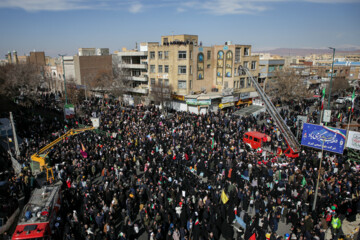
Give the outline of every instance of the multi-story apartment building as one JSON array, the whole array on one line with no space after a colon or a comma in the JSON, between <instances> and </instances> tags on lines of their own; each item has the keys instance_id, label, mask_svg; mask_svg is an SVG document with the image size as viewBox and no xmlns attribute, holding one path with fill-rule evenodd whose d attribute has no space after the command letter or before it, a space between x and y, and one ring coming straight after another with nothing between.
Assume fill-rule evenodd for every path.
<instances>
[{"instance_id":1,"label":"multi-story apartment building","mask_svg":"<svg viewBox=\"0 0 360 240\"><path fill-rule=\"evenodd\" d=\"M148 70L150 87L159 83L163 83L167 86L170 85L174 95L181 96L202 92L223 92L230 89L234 95L238 95L237 100L242 93L250 98L250 92L255 92L250 79L243 71L239 71L240 66L247 67L256 80L259 72L259 56L251 56L251 45L241 45L228 42L224 45L204 46L199 42L197 35L172 35L170 36L162 36L162 43L149 43L148 48Z\"/></svg>"},{"instance_id":2,"label":"multi-story apartment building","mask_svg":"<svg viewBox=\"0 0 360 240\"><path fill-rule=\"evenodd\" d=\"M127 92L133 95L139 94L140 95L147 95L149 91L148 90L148 79L147 68L148 70L147 60L148 54L147 43L140 43L140 50L136 49L132 50L128 50L125 48L120 52L115 53L112 58L113 65L118 67L117 71L120 71L120 73L124 78L124 79L128 84Z\"/></svg>"},{"instance_id":3,"label":"multi-story apartment building","mask_svg":"<svg viewBox=\"0 0 360 240\"><path fill-rule=\"evenodd\" d=\"M283 59L274 59L270 58L268 59L260 59L259 64L260 68L259 73L259 77L258 81L263 88L266 89L267 84L274 78L274 74L273 73L274 71L283 69L285 62L285 60Z\"/></svg>"},{"instance_id":4,"label":"multi-story apartment building","mask_svg":"<svg viewBox=\"0 0 360 240\"><path fill-rule=\"evenodd\" d=\"M197 46L198 40L198 36L194 35L172 35L170 36L162 36L161 43L148 43L148 75L150 88L152 86L164 84L164 86L170 88L174 95L185 95L189 93L192 88L193 80L194 80L193 75L194 71L193 67L194 58L194 46Z\"/></svg>"}]
</instances>

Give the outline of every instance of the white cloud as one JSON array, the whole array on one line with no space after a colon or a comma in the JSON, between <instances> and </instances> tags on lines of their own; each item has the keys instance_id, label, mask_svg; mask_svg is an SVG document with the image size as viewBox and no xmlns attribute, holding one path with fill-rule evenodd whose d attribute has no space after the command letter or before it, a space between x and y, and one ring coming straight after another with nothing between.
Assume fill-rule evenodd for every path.
<instances>
[{"instance_id":1,"label":"white cloud","mask_svg":"<svg viewBox=\"0 0 360 240\"><path fill-rule=\"evenodd\" d=\"M140 3L136 3L132 5L131 5L129 9L129 12L134 13L138 13L142 11L143 9L143 5Z\"/></svg>"},{"instance_id":2,"label":"white cloud","mask_svg":"<svg viewBox=\"0 0 360 240\"><path fill-rule=\"evenodd\" d=\"M212 15L221 15L244 14L252 14L264 11L268 9L266 5L261 3L273 2L284 1L282 0L225 0L213 0L205 1L196 0L190 1L180 3L183 10L188 9L196 9Z\"/></svg>"},{"instance_id":3,"label":"white cloud","mask_svg":"<svg viewBox=\"0 0 360 240\"><path fill-rule=\"evenodd\" d=\"M0 8L19 8L29 12L40 11L57 11L94 9L111 10L125 10L133 13L137 13L151 9L168 8L178 12L179 13L195 10L201 13L213 15L223 15L246 14L256 14L270 9L273 3L282 2L302 2L328 4L345 3L360 3L360 0L183 0L179 2L178 0L0 0Z\"/></svg>"},{"instance_id":4,"label":"white cloud","mask_svg":"<svg viewBox=\"0 0 360 240\"><path fill-rule=\"evenodd\" d=\"M88 9L92 8L88 5L84 4L84 2L80 0L1 0L0 3L0 8L18 8L23 9L27 11L41 11L43 10L50 11L75 10L84 9Z\"/></svg>"},{"instance_id":5,"label":"white cloud","mask_svg":"<svg viewBox=\"0 0 360 240\"><path fill-rule=\"evenodd\" d=\"M360 0L304 0L307 2L318 3L331 4L342 3L340 4L345 3L360 3Z\"/></svg>"}]
</instances>

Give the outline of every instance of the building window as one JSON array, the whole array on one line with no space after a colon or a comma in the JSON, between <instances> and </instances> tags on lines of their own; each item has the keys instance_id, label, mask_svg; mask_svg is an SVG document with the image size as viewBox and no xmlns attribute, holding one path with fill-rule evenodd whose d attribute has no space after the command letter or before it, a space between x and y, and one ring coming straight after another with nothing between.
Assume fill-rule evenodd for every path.
<instances>
[{"instance_id":1,"label":"building window","mask_svg":"<svg viewBox=\"0 0 360 240\"><path fill-rule=\"evenodd\" d=\"M169 51L164 51L164 59L169 59Z\"/></svg>"},{"instance_id":2,"label":"building window","mask_svg":"<svg viewBox=\"0 0 360 240\"><path fill-rule=\"evenodd\" d=\"M243 67L246 68L248 68L248 61L244 61Z\"/></svg>"},{"instance_id":3,"label":"building window","mask_svg":"<svg viewBox=\"0 0 360 240\"><path fill-rule=\"evenodd\" d=\"M240 62L241 52L241 48L240 47L236 47L235 50L235 63L239 63Z\"/></svg>"},{"instance_id":4,"label":"building window","mask_svg":"<svg viewBox=\"0 0 360 240\"><path fill-rule=\"evenodd\" d=\"M155 65L150 65L150 73L155 73Z\"/></svg>"},{"instance_id":5,"label":"building window","mask_svg":"<svg viewBox=\"0 0 360 240\"><path fill-rule=\"evenodd\" d=\"M207 64L207 65L208 70L211 66L211 64Z\"/></svg>"},{"instance_id":6,"label":"building window","mask_svg":"<svg viewBox=\"0 0 360 240\"><path fill-rule=\"evenodd\" d=\"M251 80L248 76L247 81L247 86L250 87L251 85Z\"/></svg>"},{"instance_id":7,"label":"building window","mask_svg":"<svg viewBox=\"0 0 360 240\"><path fill-rule=\"evenodd\" d=\"M199 80L204 79L204 57L203 53L199 53L198 55L197 70L197 79Z\"/></svg>"},{"instance_id":8,"label":"building window","mask_svg":"<svg viewBox=\"0 0 360 240\"><path fill-rule=\"evenodd\" d=\"M190 59L192 59L192 51L190 49Z\"/></svg>"},{"instance_id":9,"label":"building window","mask_svg":"<svg viewBox=\"0 0 360 240\"><path fill-rule=\"evenodd\" d=\"M163 71L163 65L158 65L158 73L162 73Z\"/></svg>"},{"instance_id":10,"label":"building window","mask_svg":"<svg viewBox=\"0 0 360 240\"><path fill-rule=\"evenodd\" d=\"M178 66L178 74L186 74L186 66Z\"/></svg>"},{"instance_id":11,"label":"building window","mask_svg":"<svg viewBox=\"0 0 360 240\"><path fill-rule=\"evenodd\" d=\"M155 53L156 52L152 51L150 53L150 59L155 59Z\"/></svg>"},{"instance_id":12,"label":"building window","mask_svg":"<svg viewBox=\"0 0 360 240\"><path fill-rule=\"evenodd\" d=\"M168 73L169 71L169 66L168 65L164 65L164 73Z\"/></svg>"},{"instance_id":13,"label":"building window","mask_svg":"<svg viewBox=\"0 0 360 240\"><path fill-rule=\"evenodd\" d=\"M186 89L186 80L178 80L178 89Z\"/></svg>"},{"instance_id":14,"label":"building window","mask_svg":"<svg viewBox=\"0 0 360 240\"><path fill-rule=\"evenodd\" d=\"M244 48L244 56L249 56L249 48Z\"/></svg>"},{"instance_id":15,"label":"building window","mask_svg":"<svg viewBox=\"0 0 360 240\"><path fill-rule=\"evenodd\" d=\"M162 86L163 82L163 79L159 78L158 80L159 86Z\"/></svg>"},{"instance_id":16,"label":"building window","mask_svg":"<svg viewBox=\"0 0 360 240\"><path fill-rule=\"evenodd\" d=\"M169 86L169 79L164 79L164 86L167 87Z\"/></svg>"},{"instance_id":17,"label":"building window","mask_svg":"<svg viewBox=\"0 0 360 240\"><path fill-rule=\"evenodd\" d=\"M191 91L192 87L192 80L189 80L189 88Z\"/></svg>"},{"instance_id":18,"label":"building window","mask_svg":"<svg viewBox=\"0 0 360 240\"><path fill-rule=\"evenodd\" d=\"M240 88L244 88L245 86L245 78L240 78Z\"/></svg>"},{"instance_id":19,"label":"building window","mask_svg":"<svg viewBox=\"0 0 360 240\"><path fill-rule=\"evenodd\" d=\"M150 80L150 84L153 85L155 85L155 78L151 78Z\"/></svg>"},{"instance_id":20,"label":"building window","mask_svg":"<svg viewBox=\"0 0 360 240\"><path fill-rule=\"evenodd\" d=\"M207 60L210 60L211 58L211 51L207 51Z\"/></svg>"},{"instance_id":21,"label":"building window","mask_svg":"<svg viewBox=\"0 0 360 240\"><path fill-rule=\"evenodd\" d=\"M252 61L251 64L251 70L255 70L256 68L256 61Z\"/></svg>"},{"instance_id":22,"label":"building window","mask_svg":"<svg viewBox=\"0 0 360 240\"><path fill-rule=\"evenodd\" d=\"M236 81L234 81L233 84L233 88L236 88Z\"/></svg>"},{"instance_id":23,"label":"building window","mask_svg":"<svg viewBox=\"0 0 360 240\"><path fill-rule=\"evenodd\" d=\"M160 51L158 53L158 59L162 59L163 57L163 53L164 52Z\"/></svg>"},{"instance_id":24,"label":"building window","mask_svg":"<svg viewBox=\"0 0 360 240\"><path fill-rule=\"evenodd\" d=\"M239 88L239 82L241 81L237 81L236 86L236 88Z\"/></svg>"},{"instance_id":25,"label":"building window","mask_svg":"<svg viewBox=\"0 0 360 240\"><path fill-rule=\"evenodd\" d=\"M228 87L228 82L226 80L224 83L224 88L227 89Z\"/></svg>"},{"instance_id":26,"label":"building window","mask_svg":"<svg viewBox=\"0 0 360 240\"><path fill-rule=\"evenodd\" d=\"M178 51L178 59L186 59L186 51Z\"/></svg>"},{"instance_id":27,"label":"building window","mask_svg":"<svg viewBox=\"0 0 360 240\"><path fill-rule=\"evenodd\" d=\"M192 74L192 65L190 65L190 74Z\"/></svg>"}]
</instances>

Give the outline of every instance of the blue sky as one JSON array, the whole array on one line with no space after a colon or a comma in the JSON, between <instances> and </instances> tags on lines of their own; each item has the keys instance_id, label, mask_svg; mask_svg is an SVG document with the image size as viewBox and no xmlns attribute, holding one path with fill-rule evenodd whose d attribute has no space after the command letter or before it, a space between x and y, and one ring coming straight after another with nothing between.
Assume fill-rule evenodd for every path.
<instances>
[{"instance_id":1,"label":"blue sky","mask_svg":"<svg viewBox=\"0 0 360 240\"><path fill-rule=\"evenodd\" d=\"M160 41L161 35L182 34L197 34L204 45L224 44L225 40L240 44L251 44L256 51L278 48L326 48L330 46L338 48L346 48L355 47L360 49L360 0L181 0L32 0L0 0L0 60L10 50L17 50L18 55L29 54L31 50L45 51L46 55L53 56L60 54L75 55L79 47L109 47L111 52L119 50L123 47L134 48L136 43Z\"/></svg>"}]
</instances>

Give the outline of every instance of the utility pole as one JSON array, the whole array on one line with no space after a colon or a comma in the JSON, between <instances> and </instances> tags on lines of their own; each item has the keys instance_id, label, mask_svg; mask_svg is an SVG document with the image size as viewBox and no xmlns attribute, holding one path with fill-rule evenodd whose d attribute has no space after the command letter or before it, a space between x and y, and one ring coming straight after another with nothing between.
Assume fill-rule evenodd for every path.
<instances>
[{"instance_id":1,"label":"utility pole","mask_svg":"<svg viewBox=\"0 0 360 240\"><path fill-rule=\"evenodd\" d=\"M329 85L329 89L328 104L328 110L330 110L330 104L331 96L331 92L333 77L333 72L334 62L335 52L335 48L330 47L328 48L333 50L332 68L331 71L331 77Z\"/></svg>"},{"instance_id":2,"label":"utility pole","mask_svg":"<svg viewBox=\"0 0 360 240\"><path fill-rule=\"evenodd\" d=\"M67 55L63 55L59 54L57 55L61 56L62 60L63 72L64 85L65 95L65 105L67 105L67 96L66 83L65 70L64 65L64 61L63 57Z\"/></svg>"},{"instance_id":3,"label":"utility pole","mask_svg":"<svg viewBox=\"0 0 360 240\"><path fill-rule=\"evenodd\" d=\"M20 154L19 148L18 144L16 132L15 125L13 120L13 116L11 111L10 114L10 119L12 127L13 134L15 147L15 151L17 158Z\"/></svg>"}]
</instances>

